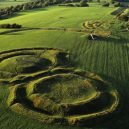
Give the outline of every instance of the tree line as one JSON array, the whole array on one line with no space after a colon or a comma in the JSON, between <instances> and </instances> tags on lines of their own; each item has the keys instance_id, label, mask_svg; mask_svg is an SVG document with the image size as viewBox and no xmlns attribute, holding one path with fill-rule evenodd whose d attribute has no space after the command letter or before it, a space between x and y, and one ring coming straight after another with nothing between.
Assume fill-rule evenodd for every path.
<instances>
[{"instance_id":1,"label":"tree line","mask_svg":"<svg viewBox=\"0 0 129 129\"><path fill-rule=\"evenodd\" d=\"M15 23L13 24L0 24L0 28L5 29L18 29L22 28L22 25L20 25Z\"/></svg>"},{"instance_id":2,"label":"tree line","mask_svg":"<svg viewBox=\"0 0 129 129\"><path fill-rule=\"evenodd\" d=\"M76 2L80 2L80 0L37 0L35 1L34 1L18 5L14 6L7 7L0 9L0 19L5 18L9 18L7 17L11 16L17 12L21 11L25 11L26 10L40 8L52 5L64 3ZM85 1L87 0L83 0L81 1Z\"/></svg>"},{"instance_id":3,"label":"tree line","mask_svg":"<svg viewBox=\"0 0 129 129\"><path fill-rule=\"evenodd\" d=\"M16 13L17 12L26 10L40 8L51 5L57 4L63 1L61 0L39 0L31 2L30 2L14 6L7 7L3 8L0 9L0 20L2 18L6 18Z\"/></svg>"},{"instance_id":4,"label":"tree line","mask_svg":"<svg viewBox=\"0 0 129 129\"><path fill-rule=\"evenodd\" d=\"M5 18L9 18L7 17L11 16L17 12L21 11L25 11L26 10L40 8L52 5L59 4L71 3L76 2L80 2L79 7L83 7L90 6L86 3L88 2L92 2L94 0L38 0L34 1L18 5L14 6L7 7L0 9L0 19ZM109 3L105 3L104 6L109 6ZM100 2L100 0L97 0L97 2ZM116 0L111 0L112 2Z\"/></svg>"}]
</instances>

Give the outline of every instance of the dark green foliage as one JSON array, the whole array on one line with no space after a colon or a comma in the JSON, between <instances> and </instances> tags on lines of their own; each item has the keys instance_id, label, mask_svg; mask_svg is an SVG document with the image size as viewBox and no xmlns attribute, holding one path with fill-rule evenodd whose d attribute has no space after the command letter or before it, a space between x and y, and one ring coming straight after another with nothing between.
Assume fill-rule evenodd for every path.
<instances>
[{"instance_id":1,"label":"dark green foliage","mask_svg":"<svg viewBox=\"0 0 129 129\"><path fill-rule=\"evenodd\" d=\"M16 28L14 29L19 29L23 26L15 23L13 24L2 24L1 23L0 28L9 29L11 29Z\"/></svg>"},{"instance_id":2,"label":"dark green foliage","mask_svg":"<svg viewBox=\"0 0 129 129\"><path fill-rule=\"evenodd\" d=\"M98 3L100 3L100 0L97 0Z\"/></svg>"},{"instance_id":3,"label":"dark green foliage","mask_svg":"<svg viewBox=\"0 0 129 129\"><path fill-rule=\"evenodd\" d=\"M115 0L110 0L110 3L113 4L114 4Z\"/></svg>"},{"instance_id":4,"label":"dark green foliage","mask_svg":"<svg viewBox=\"0 0 129 129\"><path fill-rule=\"evenodd\" d=\"M77 4L68 3L66 4L59 4L59 6L63 6L70 7L76 7Z\"/></svg>"},{"instance_id":5,"label":"dark green foliage","mask_svg":"<svg viewBox=\"0 0 129 129\"><path fill-rule=\"evenodd\" d=\"M63 4L59 4L59 6L63 6L74 7L88 7L89 5L87 2L87 0L81 0L80 3L81 4L70 3L72 2L67 1Z\"/></svg>"},{"instance_id":6,"label":"dark green foliage","mask_svg":"<svg viewBox=\"0 0 129 129\"><path fill-rule=\"evenodd\" d=\"M109 7L110 3L109 2L105 2L101 5L104 7Z\"/></svg>"},{"instance_id":7,"label":"dark green foliage","mask_svg":"<svg viewBox=\"0 0 129 129\"><path fill-rule=\"evenodd\" d=\"M93 2L93 0L88 0L88 2Z\"/></svg>"},{"instance_id":8,"label":"dark green foliage","mask_svg":"<svg viewBox=\"0 0 129 129\"><path fill-rule=\"evenodd\" d=\"M80 2L80 0L61 0L63 4L64 3L71 3L76 2Z\"/></svg>"},{"instance_id":9,"label":"dark green foliage","mask_svg":"<svg viewBox=\"0 0 129 129\"><path fill-rule=\"evenodd\" d=\"M49 1L45 1L42 5L44 7L49 6Z\"/></svg>"},{"instance_id":10,"label":"dark green foliage","mask_svg":"<svg viewBox=\"0 0 129 129\"><path fill-rule=\"evenodd\" d=\"M51 5L58 3L59 3L59 0L54 1L52 0L45 1L39 0L37 1L29 2L27 3L15 6L8 7L0 9L0 18L5 18L12 15L13 14L20 11L32 9L39 8Z\"/></svg>"},{"instance_id":11,"label":"dark green foliage","mask_svg":"<svg viewBox=\"0 0 129 129\"><path fill-rule=\"evenodd\" d=\"M128 21L129 17L123 14L123 15L118 16L118 19L124 21Z\"/></svg>"},{"instance_id":12,"label":"dark green foliage","mask_svg":"<svg viewBox=\"0 0 129 129\"><path fill-rule=\"evenodd\" d=\"M22 10L28 10L29 8L28 4L24 4L22 8Z\"/></svg>"},{"instance_id":13,"label":"dark green foliage","mask_svg":"<svg viewBox=\"0 0 129 129\"><path fill-rule=\"evenodd\" d=\"M87 0L81 0L80 3L80 7L88 7L90 5L87 4Z\"/></svg>"},{"instance_id":14,"label":"dark green foliage","mask_svg":"<svg viewBox=\"0 0 129 129\"><path fill-rule=\"evenodd\" d=\"M120 2L115 2L114 5L114 7L119 7L120 6Z\"/></svg>"}]
</instances>

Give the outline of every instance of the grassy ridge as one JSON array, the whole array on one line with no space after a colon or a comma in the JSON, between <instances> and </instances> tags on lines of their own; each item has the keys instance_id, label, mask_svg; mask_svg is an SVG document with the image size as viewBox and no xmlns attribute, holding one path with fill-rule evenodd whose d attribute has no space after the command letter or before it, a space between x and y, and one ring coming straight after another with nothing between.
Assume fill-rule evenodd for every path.
<instances>
[{"instance_id":1,"label":"grassy ridge","mask_svg":"<svg viewBox=\"0 0 129 129\"><path fill-rule=\"evenodd\" d=\"M6 35L0 35L0 51L16 48L29 47L47 47L62 48L69 49L72 55L71 60L76 67L77 67L104 75L108 79L115 81L118 84L114 85L117 89L121 91L122 95L125 97L123 101L126 104L121 116L120 115L120 120L113 121L113 124L110 123L105 126L99 127L97 129L109 129L107 128L116 129L127 129L129 126L128 122L129 116L128 106L129 104L128 100L129 98L129 91L128 87L129 81L129 34L127 33L124 34L120 33L119 36L113 36L112 39L100 41L91 41L87 40L86 35L82 33L71 32L59 31L30 30L28 31L24 31L15 33L11 33ZM115 8L103 8L98 5L94 7L94 6L87 8L75 8L53 7L40 10L36 10L31 12L29 11L21 13L16 17L9 19L0 21L0 24L5 23L12 23L17 22L15 23L21 24L26 27L71 27L80 28L83 22L87 20L106 20L114 18L110 14ZM0 121L0 128L7 129L16 128L21 129L25 128L26 129L30 129L37 128L35 129L47 128L45 129L52 128L59 128L56 126L43 125L35 121L20 116L7 110L1 105L2 112L0 112L1 116ZM63 129L68 128L73 128L71 127L62 127L58 126ZM63 16L65 18L59 18ZM123 125L123 127L120 126Z\"/></svg>"}]
</instances>

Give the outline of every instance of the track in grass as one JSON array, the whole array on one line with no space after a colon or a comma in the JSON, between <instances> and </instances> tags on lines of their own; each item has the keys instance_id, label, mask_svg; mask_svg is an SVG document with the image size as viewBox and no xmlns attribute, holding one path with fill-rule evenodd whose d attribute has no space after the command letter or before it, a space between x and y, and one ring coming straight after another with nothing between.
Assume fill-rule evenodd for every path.
<instances>
[{"instance_id":1,"label":"track in grass","mask_svg":"<svg viewBox=\"0 0 129 129\"><path fill-rule=\"evenodd\" d=\"M107 118L111 117L119 108L120 100L119 95L116 89L112 87L110 83L106 82L106 81L96 74L90 72L79 70L69 67L69 52L60 49L46 48L24 48L22 49L17 49L6 51L0 53L0 73L1 83L6 83L11 86L9 88L9 93L7 101L7 104L13 111L38 120L44 123L55 123L73 125L91 125L95 123L101 122Z\"/></svg>"}]
</instances>

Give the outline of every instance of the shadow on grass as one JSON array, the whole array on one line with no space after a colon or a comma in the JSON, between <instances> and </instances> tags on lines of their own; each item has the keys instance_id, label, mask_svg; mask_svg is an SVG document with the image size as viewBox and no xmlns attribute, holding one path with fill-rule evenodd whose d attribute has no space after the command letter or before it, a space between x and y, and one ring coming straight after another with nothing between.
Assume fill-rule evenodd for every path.
<instances>
[{"instance_id":1,"label":"shadow on grass","mask_svg":"<svg viewBox=\"0 0 129 129\"><path fill-rule=\"evenodd\" d=\"M37 30L42 28L22 28L20 29L12 29L1 32L0 31L0 35L16 35L16 32L18 32L30 30Z\"/></svg>"},{"instance_id":2,"label":"shadow on grass","mask_svg":"<svg viewBox=\"0 0 129 129\"><path fill-rule=\"evenodd\" d=\"M22 30L16 29L12 30L8 30L1 32L0 31L0 35L18 35L14 32L20 32Z\"/></svg>"},{"instance_id":3,"label":"shadow on grass","mask_svg":"<svg viewBox=\"0 0 129 129\"><path fill-rule=\"evenodd\" d=\"M126 44L128 42L128 38L125 38L124 34L128 34L128 32L125 33L121 32L121 35L113 35L109 37L101 37L98 39L94 40L90 40L86 39L89 41L91 41L91 43L95 43L104 42L108 43L121 44Z\"/></svg>"},{"instance_id":4,"label":"shadow on grass","mask_svg":"<svg viewBox=\"0 0 129 129\"><path fill-rule=\"evenodd\" d=\"M127 85L129 85L129 80L128 78L126 82L116 80L112 77L109 77L109 76L98 73L101 76L107 81L111 83L118 91L120 95L120 104L118 109L110 119L106 119L108 120L104 122L99 124L100 125L95 125L94 127L92 126L93 129L97 129L95 128L100 129L98 128L107 129L128 129L129 127L129 108L128 110L129 100L128 102L129 98L129 94L127 90L125 89L127 89Z\"/></svg>"},{"instance_id":5,"label":"shadow on grass","mask_svg":"<svg viewBox=\"0 0 129 129\"><path fill-rule=\"evenodd\" d=\"M121 106L120 110L116 116L108 121L107 123L103 123L105 124L101 126L104 128L115 129L128 129L129 127L129 109L128 107L129 103L128 99L129 101L129 94L127 90L127 87L129 83L129 80L125 81L127 82L119 81L118 83L118 80L115 80L115 84L113 83L115 85L119 85L119 89L118 87L117 89L119 93L121 98L120 99ZM114 81L114 79L112 78L107 77L109 78L107 79Z\"/></svg>"},{"instance_id":6,"label":"shadow on grass","mask_svg":"<svg viewBox=\"0 0 129 129\"><path fill-rule=\"evenodd\" d=\"M27 14L25 13L30 13L42 11L47 11L49 9L45 8L37 8L35 9L34 9L23 11L16 12L13 14L9 16L4 16L6 17L0 18L0 20L12 19L11 18L22 16Z\"/></svg>"},{"instance_id":7,"label":"shadow on grass","mask_svg":"<svg viewBox=\"0 0 129 129\"><path fill-rule=\"evenodd\" d=\"M101 76L105 80L111 83L112 86L117 89L117 90L120 95L120 105L119 105L120 107L118 111L111 117L105 121L98 124L99 125L90 126L90 128L95 129L129 129L129 106L128 108L129 104L129 89L128 91L129 87L128 88L129 84L129 77L127 73L126 77L127 76L125 80L121 80L115 79L115 77L104 75L106 74L100 73L98 72L97 74ZM74 62L70 64L73 66L76 67L76 63ZM127 48L129 52L129 47L127 47ZM117 40L115 40L116 42L117 44Z\"/></svg>"},{"instance_id":8,"label":"shadow on grass","mask_svg":"<svg viewBox=\"0 0 129 129\"><path fill-rule=\"evenodd\" d=\"M127 43L128 39L127 40L124 36L121 36L117 37L111 37L103 39L102 41L105 41L109 43L124 44ZM120 43L120 41L121 41L121 42Z\"/></svg>"}]
</instances>

